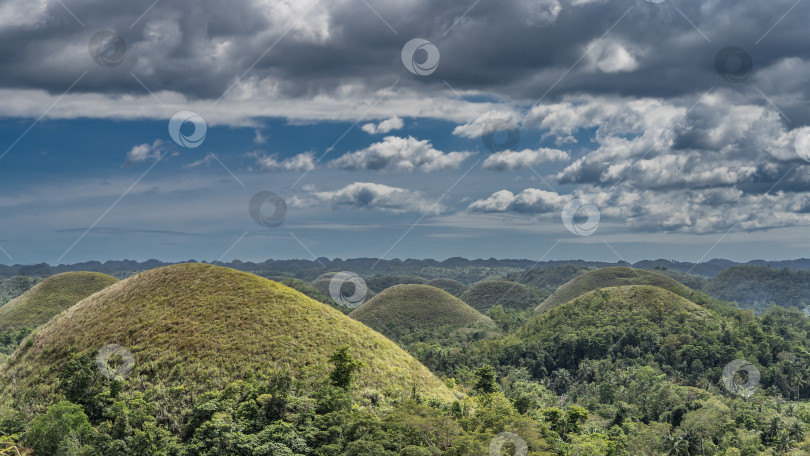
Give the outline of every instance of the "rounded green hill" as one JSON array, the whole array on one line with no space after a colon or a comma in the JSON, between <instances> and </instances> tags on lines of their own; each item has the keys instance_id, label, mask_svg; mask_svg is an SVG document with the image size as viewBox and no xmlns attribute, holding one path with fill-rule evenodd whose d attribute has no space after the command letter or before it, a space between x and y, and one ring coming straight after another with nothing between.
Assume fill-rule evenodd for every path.
<instances>
[{"instance_id":1,"label":"rounded green hill","mask_svg":"<svg viewBox=\"0 0 810 456\"><path fill-rule=\"evenodd\" d=\"M625 267L609 267L590 271L573 279L559 288L537 307L537 311L544 312L577 298L594 290L602 288L629 285L649 285L662 288L692 301L702 302L705 296L688 288L674 279L655 272Z\"/></svg>"},{"instance_id":2,"label":"rounded green hill","mask_svg":"<svg viewBox=\"0 0 810 456\"><path fill-rule=\"evenodd\" d=\"M33 329L45 323L58 314L85 298L117 282L116 278L108 275L94 272L67 272L47 278L20 296L12 300L0 308L0 332L14 331L26 328Z\"/></svg>"},{"instance_id":3,"label":"rounded green hill","mask_svg":"<svg viewBox=\"0 0 810 456\"><path fill-rule=\"evenodd\" d=\"M385 330L390 326L400 332L417 331L432 328L448 326L458 328L486 328L495 329L496 325L493 321L459 299L442 290L432 286L415 284L404 284L388 288L352 312L351 317L379 331Z\"/></svg>"},{"instance_id":4,"label":"rounded green hill","mask_svg":"<svg viewBox=\"0 0 810 456\"><path fill-rule=\"evenodd\" d=\"M181 264L147 271L117 283L83 300L40 328L0 368L0 392L11 395L15 403L41 409L59 397L58 374L70 357L96 351L110 344L120 344L134 354L135 364L127 387L140 391L158 388L161 392L183 387L183 398L160 397L153 399L169 413L179 417L195 396L203 392L221 388L234 381L263 373L286 370L303 385L317 386L323 382L332 366L328 358L340 347L348 346L348 352L363 364L356 378L356 389L372 389L384 397L396 397L417 387L423 396L452 401L455 395L424 366L390 340L327 305L315 301L288 287L248 273L206 264ZM25 397L18 396L23 390L28 392Z\"/></svg>"},{"instance_id":5,"label":"rounded green hill","mask_svg":"<svg viewBox=\"0 0 810 456\"><path fill-rule=\"evenodd\" d=\"M468 287L464 284L456 280L447 278L441 278L437 279L433 279L426 283L426 285L433 286L441 289L449 293L454 296L459 297L466 291Z\"/></svg>"},{"instance_id":6,"label":"rounded green hill","mask_svg":"<svg viewBox=\"0 0 810 456\"><path fill-rule=\"evenodd\" d=\"M337 303L329 297L329 289L331 279L340 272L330 272L321 275L311 282L312 287L319 292L325 295L329 298L329 302L337 307ZM378 294L367 284L367 288L365 298L366 302Z\"/></svg>"},{"instance_id":7,"label":"rounded green hill","mask_svg":"<svg viewBox=\"0 0 810 456\"><path fill-rule=\"evenodd\" d=\"M641 359L664 366L690 365L694 347L690 343L723 346L725 353L715 352L702 358L704 363L714 365L733 360L738 347L724 345L724 317L709 309L665 289L647 285L628 285L594 290L545 312L537 314L514 335L520 342L517 356L523 356L530 370L538 374L551 366L555 369L564 368L574 372L582 361L600 359L607 357ZM700 335L699 343L695 335Z\"/></svg>"},{"instance_id":8,"label":"rounded green hill","mask_svg":"<svg viewBox=\"0 0 810 456\"><path fill-rule=\"evenodd\" d=\"M462 300L480 312L485 312L495 305L500 305L504 307L519 310L532 309L538 306L541 301L548 295L533 287L525 285L521 283L501 280L489 280L479 282L471 286L461 297Z\"/></svg>"},{"instance_id":9,"label":"rounded green hill","mask_svg":"<svg viewBox=\"0 0 810 456\"><path fill-rule=\"evenodd\" d=\"M372 289L381 291L396 285L407 284L426 284L429 280L422 277L410 275L390 275L386 276L374 277L367 280L368 287Z\"/></svg>"}]
</instances>

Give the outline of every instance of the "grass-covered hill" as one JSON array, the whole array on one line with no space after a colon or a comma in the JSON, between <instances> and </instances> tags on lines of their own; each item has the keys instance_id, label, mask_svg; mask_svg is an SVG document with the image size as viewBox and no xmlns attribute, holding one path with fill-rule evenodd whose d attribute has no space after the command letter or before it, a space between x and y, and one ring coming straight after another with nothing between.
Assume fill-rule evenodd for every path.
<instances>
[{"instance_id":1,"label":"grass-covered hill","mask_svg":"<svg viewBox=\"0 0 810 456\"><path fill-rule=\"evenodd\" d=\"M703 291L709 281L706 277L695 274L668 270L653 270L656 272L673 279L676 280L687 287L693 290L699 290Z\"/></svg>"},{"instance_id":2,"label":"grass-covered hill","mask_svg":"<svg viewBox=\"0 0 810 456\"><path fill-rule=\"evenodd\" d=\"M552 293L558 288L568 282L592 269L591 267L578 265L563 265L559 266L530 268L524 271L515 272L508 274L504 279L518 282L531 286L548 293Z\"/></svg>"},{"instance_id":3,"label":"grass-covered hill","mask_svg":"<svg viewBox=\"0 0 810 456\"><path fill-rule=\"evenodd\" d=\"M39 329L0 368L0 393L10 395L16 405L33 413L55 402L64 395L63 372L77 357L93 353L109 344L119 344L133 352L136 362L128 382L131 390L161 392L150 400L173 420L179 420L197 395L209 390L220 389L237 380L268 374L272 371L287 371L305 386L324 382L331 365L329 360L339 347L347 346L349 354L362 363L356 379L358 389L375 391L379 397L398 396L416 386L424 396L452 402L454 395L441 381L416 360L388 339L332 308L283 285L254 275L216 266L200 264L181 264L148 271L115 284L83 300Z\"/></svg>"},{"instance_id":4,"label":"grass-covered hill","mask_svg":"<svg viewBox=\"0 0 810 456\"><path fill-rule=\"evenodd\" d=\"M624 267L610 267L590 271L577 277L559 288L536 308L539 312L547 311L592 291L602 288L629 285L650 285L664 289L691 300L700 302L705 296L688 288L675 280L655 272Z\"/></svg>"},{"instance_id":5,"label":"grass-covered hill","mask_svg":"<svg viewBox=\"0 0 810 456\"><path fill-rule=\"evenodd\" d=\"M21 295L38 283L39 279L26 276L16 276L0 280L0 307L15 298Z\"/></svg>"},{"instance_id":6,"label":"grass-covered hill","mask_svg":"<svg viewBox=\"0 0 810 456\"><path fill-rule=\"evenodd\" d=\"M500 280L489 280L476 283L469 288L461 297L463 301L482 313L486 312L495 305L499 305L506 309L524 310L536 308L548 295L533 287L516 282Z\"/></svg>"},{"instance_id":7,"label":"grass-covered hill","mask_svg":"<svg viewBox=\"0 0 810 456\"><path fill-rule=\"evenodd\" d=\"M803 308L810 304L810 271L790 271L786 269L776 269L764 266L754 266L745 265L727 268L707 283L703 291L716 298L736 302L742 306L761 311L772 303L784 307L794 306L799 308Z\"/></svg>"},{"instance_id":8,"label":"grass-covered hill","mask_svg":"<svg viewBox=\"0 0 810 456\"><path fill-rule=\"evenodd\" d=\"M323 274L315 279L311 284L314 289L328 297L328 302L335 307L339 306L336 302L329 297L329 288L331 280L338 272L332 272ZM372 298L377 294L371 286L367 284L366 301ZM353 288L351 289L343 289L344 293L351 295L353 292ZM348 284L344 287L351 287L351 284Z\"/></svg>"},{"instance_id":9,"label":"grass-covered hill","mask_svg":"<svg viewBox=\"0 0 810 456\"><path fill-rule=\"evenodd\" d=\"M434 279L425 284L431 286L444 290L454 296L459 297L466 291L468 287L464 284L458 281L453 279L444 278Z\"/></svg>"},{"instance_id":10,"label":"grass-covered hill","mask_svg":"<svg viewBox=\"0 0 810 456\"><path fill-rule=\"evenodd\" d=\"M466 328L482 328L495 329L494 322L459 299L440 289L431 286L415 284L403 284L388 288L352 312L351 317L379 331L403 333L441 327Z\"/></svg>"},{"instance_id":11,"label":"grass-covered hill","mask_svg":"<svg viewBox=\"0 0 810 456\"><path fill-rule=\"evenodd\" d=\"M612 350L622 349L624 345L640 346L643 350L653 352L669 336L691 336L717 330L721 326L711 311L665 289L647 285L626 285L624 286L603 288L586 293L569 302L537 315L519 331L518 337L555 345L559 351L572 350L565 355L560 354L559 360L571 367L586 357L593 359L605 358ZM560 341L575 336L576 341Z\"/></svg>"},{"instance_id":12,"label":"grass-covered hill","mask_svg":"<svg viewBox=\"0 0 810 456\"><path fill-rule=\"evenodd\" d=\"M405 284L428 284L428 279L422 277L411 275L388 275L386 276L375 277L367 280L367 284L370 289L381 291L396 285Z\"/></svg>"},{"instance_id":13,"label":"grass-covered hill","mask_svg":"<svg viewBox=\"0 0 810 456\"><path fill-rule=\"evenodd\" d=\"M20 296L0 307L0 333L19 330L25 328L33 329L45 323L56 315L85 298L117 282L118 279L104 274L92 272L68 272L49 277L38 284Z\"/></svg>"},{"instance_id":14,"label":"grass-covered hill","mask_svg":"<svg viewBox=\"0 0 810 456\"><path fill-rule=\"evenodd\" d=\"M295 278L272 276L273 277L266 277L271 280L294 289L315 300L327 304L332 305L333 301L329 298L328 294L322 292L309 283L303 280Z\"/></svg>"}]
</instances>

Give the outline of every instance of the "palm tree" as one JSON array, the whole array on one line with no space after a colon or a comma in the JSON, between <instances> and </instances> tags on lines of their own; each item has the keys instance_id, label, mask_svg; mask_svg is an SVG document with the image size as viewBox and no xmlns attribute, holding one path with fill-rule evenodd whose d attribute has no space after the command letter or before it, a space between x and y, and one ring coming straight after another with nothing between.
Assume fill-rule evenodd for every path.
<instances>
[{"instance_id":1,"label":"palm tree","mask_svg":"<svg viewBox=\"0 0 810 456\"><path fill-rule=\"evenodd\" d=\"M667 456L689 456L689 442L683 438L683 434L675 435L671 434L666 437L665 443L665 447L667 450Z\"/></svg>"},{"instance_id":2,"label":"palm tree","mask_svg":"<svg viewBox=\"0 0 810 456\"><path fill-rule=\"evenodd\" d=\"M788 429L788 431L793 438L798 442L804 440L804 430L803 426L801 422L797 420L793 422L791 426Z\"/></svg>"},{"instance_id":3,"label":"palm tree","mask_svg":"<svg viewBox=\"0 0 810 456\"><path fill-rule=\"evenodd\" d=\"M555 371L553 375L554 377L554 384L557 389L564 388L567 396L569 392L570 385L573 381L573 377L567 369L562 368Z\"/></svg>"},{"instance_id":4,"label":"palm tree","mask_svg":"<svg viewBox=\"0 0 810 456\"><path fill-rule=\"evenodd\" d=\"M770 422L766 431L766 435L770 441L775 441L781 429L781 423L779 417L774 417Z\"/></svg>"},{"instance_id":5,"label":"palm tree","mask_svg":"<svg viewBox=\"0 0 810 456\"><path fill-rule=\"evenodd\" d=\"M693 430L689 429L683 433L683 439L688 443L687 454L688 456L697 455L699 451L701 454L704 453L703 448L703 440L699 434Z\"/></svg>"},{"instance_id":6,"label":"palm tree","mask_svg":"<svg viewBox=\"0 0 810 456\"><path fill-rule=\"evenodd\" d=\"M790 433L786 431L779 432L778 438L776 442L776 449L782 453L786 453L790 451L794 448L793 445L798 442L792 437Z\"/></svg>"}]
</instances>

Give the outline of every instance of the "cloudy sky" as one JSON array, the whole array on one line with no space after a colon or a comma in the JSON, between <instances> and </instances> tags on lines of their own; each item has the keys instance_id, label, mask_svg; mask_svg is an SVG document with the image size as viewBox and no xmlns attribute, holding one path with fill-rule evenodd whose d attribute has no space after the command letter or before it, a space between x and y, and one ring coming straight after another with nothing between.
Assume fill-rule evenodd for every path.
<instances>
[{"instance_id":1,"label":"cloudy sky","mask_svg":"<svg viewBox=\"0 0 810 456\"><path fill-rule=\"evenodd\" d=\"M810 257L810 92L809 2L798 0L449 0L445 1L315 0L138 0L124 3L95 0L0 0L0 263L62 263L114 259L211 260L334 257L591 259L612 261L663 258L691 261L725 258L738 260Z\"/></svg>"}]
</instances>

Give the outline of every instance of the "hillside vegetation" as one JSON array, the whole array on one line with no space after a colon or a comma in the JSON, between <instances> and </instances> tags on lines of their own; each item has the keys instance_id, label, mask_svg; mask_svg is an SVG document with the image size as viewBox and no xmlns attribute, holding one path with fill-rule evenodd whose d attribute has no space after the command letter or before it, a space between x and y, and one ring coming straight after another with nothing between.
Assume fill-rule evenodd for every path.
<instances>
[{"instance_id":1,"label":"hillside vegetation","mask_svg":"<svg viewBox=\"0 0 810 456\"><path fill-rule=\"evenodd\" d=\"M548 295L541 292L535 288L520 283L500 280L489 280L475 283L461 296L462 300L480 312L486 312L492 307L498 305L508 309L523 310L536 308Z\"/></svg>"},{"instance_id":2,"label":"hillside vegetation","mask_svg":"<svg viewBox=\"0 0 810 456\"><path fill-rule=\"evenodd\" d=\"M449 293L454 296L459 297L466 291L468 287L464 284L454 279L441 278L439 279L433 279L425 284L436 287L441 289Z\"/></svg>"},{"instance_id":3,"label":"hillside vegetation","mask_svg":"<svg viewBox=\"0 0 810 456\"><path fill-rule=\"evenodd\" d=\"M590 271L575 278L558 289L537 307L539 312L547 311L594 290L602 288L629 285L649 285L659 287L691 300L705 300L705 296L699 296L700 294L686 287L677 281L656 272L642 270L625 267L610 267Z\"/></svg>"},{"instance_id":4,"label":"hillside vegetation","mask_svg":"<svg viewBox=\"0 0 810 456\"><path fill-rule=\"evenodd\" d=\"M329 293L330 284L332 279L339 272L331 272L323 274L318 277L311 283L311 287L322 295L326 297L326 303L327 303L345 313L349 313L351 310L339 304L332 299ZM374 297L377 293L367 284L367 287L365 299L366 301ZM351 296L354 292L353 284L346 284L345 287L351 287L351 289L341 289L345 293Z\"/></svg>"},{"instance_id":5,"label":"hillside vegetation","mask_svg":"<svg viewBox=\"0 0 810 456\"><path fill-rule=\"evenodd\" d=\"M568 282L592 269L591 267L572 265L562 265L564 266L541 267L533 268L519 272L511 273L506 276L506 280L516 281L536 288L550 295L561 286Z\"/></svg>"},{"instance_id":6,"label":"hillside vegetation","mask_svg":"<svg viewBox=\"0 0 810 456\"><path fill-rule=\"evenodd\" d=\"M33 329L45 323L53 317L83 299L117 282L118 279L104 274L91 272L68 272L49 277L21 295L0 308L0 334L10 331L18 331L24 328Z\"/></svg>"},{"instance_id":7,"label":"hillside vegetation","mask_svg":"<svg viewBox=\"0 0 810 456\"><path fill-rule=\"evenodd\" d=\"M304 382L316 383L326 375L329 357L339 346L347 345L352 355L364 364L358 379L359 388L371 388L386 396L397 395L416 384L426 396L449 400L455 398L439 380L414 359L389 340L333 309L283 285L253 275L215 266L196 264L182 264L145 272L107 288L84 300L44 326L0 368L0 383L18 404L25 403L28 410L39 410L60 396L59 374L72 359L113 343L127 347L138 361L129 380L133 390L144 391L156 388L167 391L182 385L187 393L175 398L162 397L159 404L170 415L179 416L193 396L213 388L223 388L233 381L276 370L289 371ZM11 390L8 381L13 375L17 386Z\"/></svg>"},{"instance_id":8,"label":"hillside vegetation","mask_svg":"<svg viewBox=\"0 0 810 456\"><path fill-rule=\"evenodd\" d=\"M32 288L39 280L35 278L26 276L15 276L9 278L0 280L0 307Z\"/></svg>"},{"instance_id":9,"label":"hillside vegetation","mask_svg":"<svg viewBox=\"0 0 810 456\"><path fill-rule=\"evenodd\" d=\"M31 334L8 362L0 365L0 455L19 449L21 454L125 456L486 456L807 456L810 452L810 318L799 309L772 306L757 314L683 286L677 280L700 286L705 280L670 270L660 261L647 263L657 271L610 268L585 272L580 267L601 266L586 262L517 274L511 263L490 272L481 293L488 318L442 289L422 284L401 284L388 288L353 312L370 316L369 323L396 341L399 347L370 328L286 286L234 270L204 265L184 265L149 271L87 297ZM559 300L566 293L575 297L537 313L532 305L503 306L502 276L548 285L570 274L579 276L560 287ZM454 259L393 261L375 273L458 278L475 263ZM113 342L133 351L134 368L130 376L107 378L94 357ZM744 270L752 296L758 280L788 283L794 276ZM326 295L285 272L278 280L321 299ZM310 262L301 262L306 279L318 277ZM127 358L115 355L110 362L113 369L128 365ZM323 261L345 271L354 260ZM744 288L725 290L745 298ZM729 366L745 366L747 371L728 371ZM446 272L459 263L457 275ZM753 388L739 389L748 380Z\"/></svg>"},{"instance_id":10,"label":"hillside vegetation","mask_svg":"<svg viewBox=\"0 0 810 456\"><path fill-rule=\"evenodd\" d=\"M448 326L454 328L495 328L494 322L459 299L440 289L425 285L406 284L394 286L385 290L352 312L351 317L379 331L394 330L399 333L422 331L433 328Z\"/></svg>"},{"instance_id":11,"label":"hillside vegetation","mask_svg":"<svg viewBox=\"0 0 810 456\"><path fill-rule=\"evenodd\" d=\"M381 291L396 285L405 284L426 284L429 280L422 277L410 275L391 275L389 276L383 276L370 278L366 280L367 284L370 289Z\"/></svg>"},{"instance_id":12,"label":"hillside vegetation","mask_svg":"<svg viewBox=\"0 0 810 456\"><path fill-rule=\"evenodd\" d=\"M773 304L785 307L795 306L803 310L810 302L810 271L798 271L792 272L786 269L774 269L764 266L749 266L735 266L724 270L706 284L704 290L710 295L719 299L738 302L742 306L762 311L769 305Z\"/></svg>"}]
</instances>

